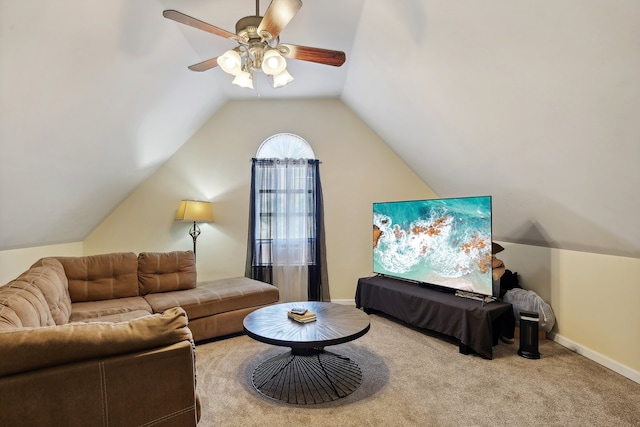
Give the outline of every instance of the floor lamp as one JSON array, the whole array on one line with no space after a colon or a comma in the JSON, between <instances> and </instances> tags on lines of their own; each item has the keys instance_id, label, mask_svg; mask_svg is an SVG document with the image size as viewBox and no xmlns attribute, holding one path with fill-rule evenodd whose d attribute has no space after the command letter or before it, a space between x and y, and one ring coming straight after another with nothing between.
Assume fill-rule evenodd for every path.
<instances>
[{"instance_id":1,"label":"floor lamp","mask_svg":"<svg viewBox=\"0 0 640 427\"><path fill-rule=\"evenodd\" d=\"M196 253L196 238L200 235L201 231L196 222L213 222L213 211L211 202L192 200L181 200L175 219L176 221L193 222L193 226L190 228L189 233L193 240L193 246L194 258Z\"/></svg>"}]
</instances>

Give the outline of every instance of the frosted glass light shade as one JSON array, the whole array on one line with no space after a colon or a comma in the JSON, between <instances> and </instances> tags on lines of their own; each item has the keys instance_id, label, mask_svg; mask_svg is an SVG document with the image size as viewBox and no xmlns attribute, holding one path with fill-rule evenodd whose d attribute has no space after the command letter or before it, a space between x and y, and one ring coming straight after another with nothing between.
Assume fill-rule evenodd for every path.
<instances>
[{"instance_id":1,"label":"frosted glass light shade","mask_svg":"<svg viewBox=\"0 0 640 427\"><path fill-rule=\"evenodd\" d=\"M273 76L273 87L276 88L284 86L293 81L293 78L287 70L283 70L282 72L278 74Z\"/></svg>"},{"instance_id":2,"label":"frosted glass light shade","mask_svg":"<svg viewBox=\"0 0 640 427\"><path fill-rule=\"evenodd\" d=\"M245 71L241 71L239 74L238 73L232 82L232 83L241 87L253 89L253 83L251 74Z\"/></svg>"},{"instance_id":3,"label":"frosted glass light shade","mask_svg":"<svg viewBox=\"0 0 640 427\"><path fill-rule=\"evenodd\" d=\"M230 74L234 75L238 75L242 70L242 61L239 53L234 50L229 50L219 56L217 62L220 68L224 71Z\"/></svg>"},{"instance_id":4,"label":"frosted glass light shade","mask_svg":"<svg viewBox=\"0 0 640 427\"><path fill-rule=\"evenodd\" d=\"M286 60L276 49L272 49L265 52L263 56L262 63L261 67L264 73L268 75L276 75L280 73L285 70L286 66Z\"/></svg>"}]
</instances>

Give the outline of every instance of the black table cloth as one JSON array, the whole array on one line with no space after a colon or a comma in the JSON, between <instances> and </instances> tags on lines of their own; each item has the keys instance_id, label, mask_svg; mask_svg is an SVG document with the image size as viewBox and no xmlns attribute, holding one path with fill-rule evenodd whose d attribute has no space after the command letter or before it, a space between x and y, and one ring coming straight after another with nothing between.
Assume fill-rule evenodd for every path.
<instances>
[{"instance_id":1,"label":"black table cloth","mask_svg":"<svg viewBox=\"0 0 640 427\"><path fill-rule=\"evenodd\" d=\"M492 346L496 344L499 335L513 337L514 319L512 305L501 301L486 303L471 299L455 296L452 292L442 291L401 280L383 276L376 276L358 279L355 299L357 308L377 310L415 326L431 330L457 338L460 342L460 352L467 353L463 350L466 346L487 359L492 359Z\"/></svg>"}]
</instances>

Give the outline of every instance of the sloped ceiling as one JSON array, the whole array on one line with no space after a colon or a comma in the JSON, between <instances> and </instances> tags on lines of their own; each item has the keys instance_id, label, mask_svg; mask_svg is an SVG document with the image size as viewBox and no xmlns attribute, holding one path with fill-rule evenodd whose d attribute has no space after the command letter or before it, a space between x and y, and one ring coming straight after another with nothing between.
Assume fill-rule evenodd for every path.
<instances>
[{"instance_id":1,"label":"sloped ceiling","mask_svg":"<svg viewBox=\"0 0 640 427\"><path fill-rule=\"evenodd\" d=\"M58 243L80 241L229 99L339 97L368 124L442 197L492 194L494 209L494 238L499 240L640 258L640 121L637 116L640 99L640 3L633 0L563 0L555 2L484 0L437 1L423 0L308 0L280 36L284 42L346 51L348 61L341 69L291 60L288 67L295 80L289 86L275 90L257 75L255 92L231 85L229 76L217 69L196 74L185 67L215 56L234 46L233 42L162 18L162 10L174 9L233 32L237 18L255 13L255 2L247 0L131 0L47 2L0 0L0 250ZM269 0L262 0L261 13L265 12Z\"/></svg>"}]
</instances>

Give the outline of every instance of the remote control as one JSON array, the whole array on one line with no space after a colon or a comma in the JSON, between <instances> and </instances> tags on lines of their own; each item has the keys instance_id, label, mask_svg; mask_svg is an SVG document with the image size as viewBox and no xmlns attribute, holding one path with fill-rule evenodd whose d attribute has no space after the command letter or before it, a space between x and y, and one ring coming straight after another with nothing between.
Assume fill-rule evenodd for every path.
<instances>
[{"instance_id":1,"label":"remote control","mask_svg":"<svg viewBox=\"0 0 640 427\"><path fill-rule=\"evenodd\" d=\"M307 311L307 309L303 307L292 307L290 311L291 311L291 313L299 315L304 315Z\"/></svg>"}]
</instances>

